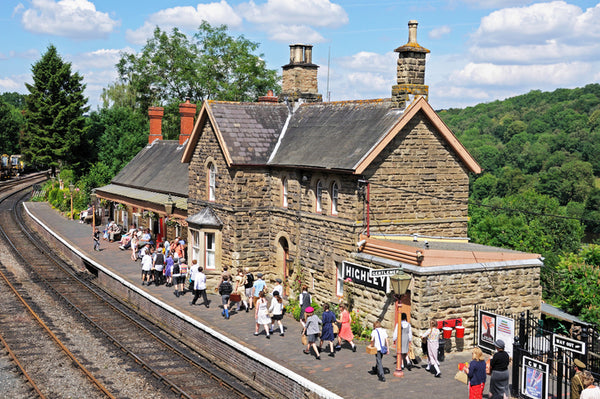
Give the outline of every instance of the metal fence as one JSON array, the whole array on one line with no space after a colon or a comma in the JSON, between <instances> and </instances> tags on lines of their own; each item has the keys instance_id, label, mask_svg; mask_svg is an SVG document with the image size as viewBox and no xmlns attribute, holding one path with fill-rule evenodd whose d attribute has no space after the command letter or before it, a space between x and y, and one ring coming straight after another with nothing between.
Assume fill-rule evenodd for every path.
<instances>
[{"instance_id":1,"label":"metal fence","mask_svg":"<svg viewBox=\"0 0 600 399\"><path fill-rule=\"evenodd\" d=\"M570 380L574 374L573 363L576 358L583 361L598 380L600 376L600 334L597 328L589 324L572 324L568 334L557 334L553 331L544 329L541 320L536 317L528 311L516 316L492 310L475 307L475 339L474 346L478 345L477 341L479 324L478 316L480 310L491 312L506 317L512 318L515 322L515 333L513 345L512 377L511 392L512 396L518 398L528 398L520 393L523 363L523 357L525 356L548 365L548 381L547 398L570 398ZM556 334L556 338L566 337L571 342L581 343L582 353L553 344L553 338Z\"/></svg>"}]
</instances>

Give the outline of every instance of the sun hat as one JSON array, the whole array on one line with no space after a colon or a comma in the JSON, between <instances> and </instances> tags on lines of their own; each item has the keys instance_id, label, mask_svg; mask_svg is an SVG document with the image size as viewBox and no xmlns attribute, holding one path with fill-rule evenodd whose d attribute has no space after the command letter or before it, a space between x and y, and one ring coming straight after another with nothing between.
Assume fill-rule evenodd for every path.
<instances>
[{"instance_id":1,"label":"sun hat","mask_svg":"<svg viewBox=\"0 0 600 399\"><path fill-rule=\"evenodd\" d=\"M496 340L494 344L496 348L503 349L505 348L505 344L503 340L499 339L497 340Z\"/></svg>"},{"instance_id":2,"label":"sun hat","mask_svg":"<svg viewBox=\"0 0 600 399\"><path fill-rule=\"evenodd\" d=\"M580 360L579 359L575 359L574 361L574 365L578 367L580 369L586 369L586 364Z\"/></svg>"},{"instance_id":3,"label":"sun hat","mask_svg":"<svg viewBox=\"0 0 600 399\"><path fill-rule=\"evenodd\" d=\"M314 312L314 308L310 306L306 308L305 311L307 313L312 313Z\"/></svg>"}]
</instances>

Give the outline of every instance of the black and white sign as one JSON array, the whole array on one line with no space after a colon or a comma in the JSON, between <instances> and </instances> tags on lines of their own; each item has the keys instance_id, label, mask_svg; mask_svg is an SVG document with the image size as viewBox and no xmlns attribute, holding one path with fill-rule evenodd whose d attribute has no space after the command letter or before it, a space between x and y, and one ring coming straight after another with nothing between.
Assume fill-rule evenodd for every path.
<instances>
[{"instance_id":1,"label":"black and white sign","mask_svg":"<svg viewBox=\"0 0 600 399\"><path fill-rule=\"evenodd\" d=\"M389 269L370 269L370 276L373 277L387 277L399 274L402 269L398 268L393 268Z\"/></svg>"},{"instance_id":2,"label":"black and white sign","mask_svg":"<svg viewBox=\"0 0 600 399\"><path fill-rule=\"evenodd\" d=\"M343 262L344 268L343 275L343 279L350 278L354 283L379 290L387 292L387 285L388 277L384 276L371 276L370 272L374 269L369 268L359 265L347 262Z\"/></svg>"},{"instance_id":3,"label":"black and white sign","mask_svg":"<svg viewBox=\"0 0 600 399\"><path fill-rule=\"evenodd\" d=\"M552 341L554 347L561 348L568 351L584 355L586 354L585 347L585 342L580 341L563 336L558 335L553 333Z\"/></svg>"},{"instance_id":4,"label":"black and white sign","mask_svg":"<svg viewBox=\"0 0 600 399\"><path fill-rule=\"evenodd\" d=\"M549 368L548 364L539 361L528 357L524 356L522 365L521 394L528 398L535 399L548 399L548 374Z\"/></svg>"}]
</instances>

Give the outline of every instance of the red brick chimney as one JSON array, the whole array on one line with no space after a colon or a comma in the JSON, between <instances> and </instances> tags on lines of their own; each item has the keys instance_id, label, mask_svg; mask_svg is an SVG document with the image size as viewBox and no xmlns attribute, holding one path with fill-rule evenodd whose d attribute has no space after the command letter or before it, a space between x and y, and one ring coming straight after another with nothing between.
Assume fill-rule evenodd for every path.
<instances>
[{"instance_id":1,"label":"red brick chimney","mask_svg":"<svg viewBox=\"0 0 600 399\"><path fill-rule=\"evenodd\" d=\"M274 94L273 90L268 90L268 92L266 96L262 96L258 98L258 102L262 102L277 103L278 101L278 97L276 96L274 96Z\"/></svg>"},{"instance_id":2,"label":"red brick chimney","mask_svg":"<svg viewBox=\"0 0 600 399\"><path fill-rule=\"evenodd\" d=\"M150 144L156 140L162 140L162 119L164 112L164 107L149 107L148 112L149 117L150 121L150 130L149 134L148 143Z\"/></svg>"},{"instance_id":3,"label":"red brick chimney","mask_svg":"<svg viewBox=\"0 0 600 399\"><path fill-rule=\"evenodd\" d=\"M185 103L181 103L179 106L179 111L181 119L180 126L179 145L183 144L190 136L194 126L194 119L196 112L196 104L191 104L189 98L187 98Z\"/></svg>"}]
</instances>

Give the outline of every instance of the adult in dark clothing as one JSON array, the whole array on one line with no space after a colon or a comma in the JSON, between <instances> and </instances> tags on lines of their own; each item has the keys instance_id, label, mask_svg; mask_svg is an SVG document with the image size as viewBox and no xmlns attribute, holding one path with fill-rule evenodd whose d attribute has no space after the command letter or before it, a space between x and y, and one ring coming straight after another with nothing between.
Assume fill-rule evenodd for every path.
<instances>
[{"instance_id":1,"label":"adult in dark clothing","mask_svg":"<svg viewBox=\"0 0 600 399\"><path fill-rule=\"evenodd\" d=\"M494 344L496 348L496 352L490 361L491 378L490 379L490 399L503 399L505 394L510 397L509 388L509 378L510 374L508 368L510 361L510 356L504 351L505 345L504 341L500 339L497 339Z\"/></svg>"},{"instance_id":2,"label":"adult in dark clothing","mask_svg":"<svg viewBox=\"0 0 600 399\"><path fill-rule=\"evenodd\" d=\"M467 374L469 382L469 399L482 399L483 395L483 392L486 380L486 365L483 354L480 348L477 347L472 350L472 361L468 365L468 367L465 371Z\"/></svg>"}]
</instances>

